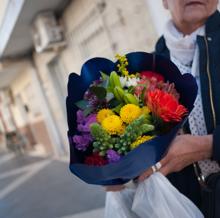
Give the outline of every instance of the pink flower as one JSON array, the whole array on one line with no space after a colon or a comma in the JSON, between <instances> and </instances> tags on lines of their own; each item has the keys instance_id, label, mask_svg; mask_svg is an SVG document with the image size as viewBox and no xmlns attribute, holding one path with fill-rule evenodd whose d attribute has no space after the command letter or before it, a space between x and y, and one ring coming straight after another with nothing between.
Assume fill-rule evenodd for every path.
<instances>
[{"instance_id":1,"label":"pink flower","mask_svg":"<svg viewBox=\"0 0 220 218\"><path fill-rule=\"evenodd\" d=\"M164 77L160 74L155 72L149 71L142 71L140 74L142 79L147 79L152 80L150 79L154 78L158 81L157 82L163 81L162 82L164 81Z\"/></svg>"}]
</instances>

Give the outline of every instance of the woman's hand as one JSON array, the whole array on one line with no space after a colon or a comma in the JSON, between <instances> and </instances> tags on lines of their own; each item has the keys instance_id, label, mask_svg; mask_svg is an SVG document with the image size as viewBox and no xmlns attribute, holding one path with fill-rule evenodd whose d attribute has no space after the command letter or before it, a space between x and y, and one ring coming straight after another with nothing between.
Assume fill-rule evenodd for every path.
<instances>
[{"instance_id":1,"label":"woman's hand","mask_svg":"<svg viewBox=\"0 0 220 218\"><path fill-rule=\"evenodd\" d=\"M110 186L105 186L105 190L108 192L114 192L123 190L125 187L124 185L114 185Z\"/></svg>"},{"instance_id":2,"label":"woman's hand","mask_svg":"<svg viewBox=\"0 0 220 218\"><path fill-rule=\"evenodd\" d=\"M182 170L182 169L195 162L198 161L210 158L212 154L212 139L213 141L212 135L201 136L185 135L180 135L175 138L172 142L170 147L165 157L160 161L161 165L159 172L166 176L167 175L174 172L178 172ZM144 180L152 174L153 172L152 168L151 168L147 170L139 177L139 181L143 181Z\"/></svg>"}]
</instances>

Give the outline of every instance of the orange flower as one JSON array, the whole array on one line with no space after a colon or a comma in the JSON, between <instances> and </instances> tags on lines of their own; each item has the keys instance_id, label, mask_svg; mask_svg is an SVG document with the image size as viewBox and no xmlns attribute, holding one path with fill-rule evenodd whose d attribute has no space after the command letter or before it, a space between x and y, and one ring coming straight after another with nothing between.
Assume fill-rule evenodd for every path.
<instances>
[{"instance_id":1,"label":"orange flower","mask_svg":"<svg viewBox=\"0 0 220 218\"><path fill-rule=\"evenodd\" d=\"M179 103L174 96L161 90L157 89L150 91L147 94L147 105L152 112L154 114L162 119L163 121L168 122L178 122L182 120L183 116L187 114L188 111L187 110L183 105L179 104Z\"/></svg>"}]
</instances>

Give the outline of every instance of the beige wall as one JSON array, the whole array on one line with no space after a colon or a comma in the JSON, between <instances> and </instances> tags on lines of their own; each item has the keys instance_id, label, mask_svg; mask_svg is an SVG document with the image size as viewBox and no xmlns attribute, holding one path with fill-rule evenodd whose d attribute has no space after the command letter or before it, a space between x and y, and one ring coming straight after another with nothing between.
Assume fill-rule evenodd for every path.
<instances>
[{"instance_id":1,"label":"beige wall","mask_svg":"<svg viewBox=\"0 0 220 218\"><path fill-rule=\"evenodd\" d=\"M56 134L57 134L59 138L59 142L57 142L63 145L60 147L64 147L65 153L68 149L68 140L66 136L67 136L67 125L65 111L65 97L61 98L60 96L59 98L59 91L60 91L54 82L55 77L53 73L49 71L48 64L55 57L58 55L56 52L46 52L38 54L36 52L34 55L34 61L36 65L38 73L39 73L40 79L45 96L48 103L49 110L53 120L53 124L55 127ZM64 77L62 77L62 81L55 81L57 82L64 83Z\"/></svg>"},{"instance_id":2,"label":"beige wall","mask_svg":"<svg viewBox=\"0 0 220 218\"><path fill-rule=\"evenodd\" d=\"M43 119L41 111L39 105L40 105L40 101L37 97L37 91L34 86L34 82L31 71L32 71L32 67L28 61L27 61L25 66L21 69L20 68L21 71L18 75L15 80L14 79L10 85L11 92L12 91L14 103L13 106L13 111L15 115L15 117L16 123L18 127L21 127L27 124L27 122L35 122L39 120L39 119ZM22 114L22 109L20 104L26 105L30 111L26 114Z\"/></svg>"},{"instance_id":3,"label":"beige wall","mask_svg":"<svg viewBox=\"0 0 220 218\"><path fill-rule=\"evenodd\" d=\"M12 81L10 85L11 95L13 99L9 106L13 114L13 117L15 121L17 129L21 133L27 138L27 148L32 148L36 144L40 144L44 146L45 151L52 154L52 143L50 139L48 131L45 124L45 117L42 108L41 102L39 98L39 94L37 91L35 83L35 79L33 76L33 67L28 60L24 62L24 66L20 70L17 77ZM28 110L29 111L25 110L25 105Z\"/></svg>"},{"instance_id":4,"label":"beige wall","mask_svg":"<svg viewBox=\"0 0 220 218\"><path fill-rule=\"evenodd\" d=\"M148 52L153 50L155 41L157 37L154 29L152 25L152 22L145 0L134 1L132 0L124 0L120 1L114 0L109 2L109 7L107 7L107 11L103 15L105 19L109 29L110 29L113 40L117 45L117 52L123 52L121 53L140 50L143 51L148 51ZM115 10L111 10L112 7Z\"/></svg>"},{"instance_id":5,"label":"beige wall","mask_svg":"<svg viewBox=\"0 0 220 218\"><path fill-rule=\"evenodd\" d=\"M66 36L68 44L67 48L63 51L61 56L68 72L75 72L80 73L81 66L86 59L96 56L104 56L113 59L115 53L126 53L132 51L152 51L157 38L156 32L152 24L152 20L148 11L146 0L133 1L133 0L119 0L104 1L107 3L105 8L102 13L98 9L98 0L94 0L91 5L91 0L74 0L65 11L63 15L63 22L65 26ZM89 42L86 49L90 50L88 55L83 54L83 47L82 45L84 41ZM99 28L100 26L102 29L98 35L94 30ZM98 40L95 40L94 34L97 34Z\"/></svg>"},{"instance_id":6,"label":"beige wall","mask_svg":"<svg viewBox=\"0 0 220 218\"><path fill-rule=\"evenodd\" d=\"M25 95L26 95L25 91L25 87L29 85L31 82L31 77L29 73L27 68L22 72L21 72L17 78L12 82L10 87L13 95L14 100L14 104L12 106L12 111L14 115L15 120L17 125L17 127L22 127L26 125L28 121L24 114L23 114L19 104L18 103L16 97L19 95L21 98L21 100L25 99Z\"/></svg>"}]
</instances>

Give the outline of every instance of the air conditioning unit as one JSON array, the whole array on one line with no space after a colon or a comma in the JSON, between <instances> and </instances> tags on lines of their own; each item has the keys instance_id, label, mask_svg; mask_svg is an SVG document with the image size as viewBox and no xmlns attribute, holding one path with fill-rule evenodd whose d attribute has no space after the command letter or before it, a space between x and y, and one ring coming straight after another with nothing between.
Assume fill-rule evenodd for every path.
<instances>
[{"instance_id":1,"label":"air conditioning unit","mask_svg":"<svg viewBox=\"0 0 220 218\"><path fill-rule=\"evenodd\" d=\"M55 16L53 12L43 12L40 14L38 14L33 23L32 28L32 36L36 52L40 52L53 48L62 47L66 44L64 39L64 35L62 26L59 25Z\"/></svg>"}]
</instances>

